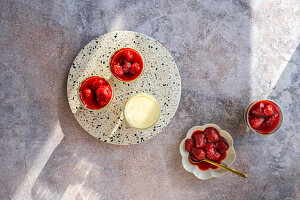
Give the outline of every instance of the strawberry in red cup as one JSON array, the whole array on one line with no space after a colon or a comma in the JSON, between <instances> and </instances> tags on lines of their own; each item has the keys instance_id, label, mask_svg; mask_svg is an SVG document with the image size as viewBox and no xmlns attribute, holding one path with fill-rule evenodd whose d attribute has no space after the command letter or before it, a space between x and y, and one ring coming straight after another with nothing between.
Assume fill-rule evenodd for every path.
<instances>
[{"instance_id":1,"label":"strawberry in red cup","mask_svg":"<svg viewBox=\"0 0 300 200\"><path fill-rule=\"evenodd\" d=\"M89 109L94 110L98 110L107 106L112 99L113 95L113 89L111 86L105 79L98 76L93 76L86 79L82 82L80 87L79 90L79 97L83 105Z\"/></svg>"},{"instance_id":2,"label":"strawberry in red cup","mask_svg":"<svg viewBox=\"0 0 300 200\"><path fill-rule=\"evenodd\" d=\"M264 118L260 117L262 118L258 117L251 117L249 120L249 122L252 128L257 129L261 126L264 121Z\"/></svg>"},{"instance_id":3,"label":"strawberry in red cup","mask_svg":"<svg viewBox=\"0 0 300 200\"><path fill-rule=\"evenodd\" d=\"M128 48L128 50L124 50L124 54L122 55L124 55L124 59L128 62L132 62L134 58L134 56L131 50Z\"/></svg>"},{"instance_id":4,"label":"strawberry in red cup","mask_svg":"<svg viewBox=\"0 0 300 200\"><path fill-rule=\"evenodd\" d=\"M136 50L129 48L124 48L119 50L112 56L110 64L111 71L114 76L118 79L122 81L131 81L139 77L143 70L143 61L141 56Z\"/></svg>"},{"instance_id":5,"label":"strawberry in red cup","mask_svg":"<svg viewBox=\"0 0 300 200\"><path fill-rule=\"evenodd\" d=\"M122 77L124 76L124 72L122 66L121 66L118 64L114 65L111 67L112 72L115 76Z\"/></svg>"},{"instance_id":6,"label":"strawberry in red cup","mask_svg":"<svg viewBox=\"0 0 300 200\"><path fill-rule=\"evenodd\" d=\"M253 103L247 108L245 116L246 122L249 127L255 132L260 134L269 135L277 131L280 127L283 119L283 115L280 107L274 102L270 100L261 100L263 101L258 101Z\"/></svg>"},{"instance_id":7,"label":"strawberry in red cup","mask_svg":"<svg viewBox=\"0 0 300 200\"><path fill-rule=\"evenodd\" d=\"M212 127L207 127L204 131L198 130L194 131L191 137L191 138L185 140L185 148L190 154L190 158L194 161L198 161L204 159L208 159L214 161L220 164L222 160L226 158L226 152L229 148L229 145L227 143L225 138L221 137L217 129L216 129ZM198 165L199 170L206 170L210 168L214 169L218 168L217 167L206 162L201 162L196 164L191 162L191 164Z\"/></svg>"}]
</instances>

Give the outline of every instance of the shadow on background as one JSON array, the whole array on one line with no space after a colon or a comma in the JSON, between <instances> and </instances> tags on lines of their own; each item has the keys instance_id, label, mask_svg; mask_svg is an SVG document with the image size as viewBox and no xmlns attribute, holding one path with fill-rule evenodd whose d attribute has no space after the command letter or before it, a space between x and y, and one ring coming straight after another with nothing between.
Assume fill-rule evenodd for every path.
<instances>
[{"instance_id":1,"label":"shadow on background","mask_svg":"<svg viewBox=\"0 0 300 200\"><path fill-rule=\"evenodd\" d=\"M93 198L132 198L134 194L140 194L139 188L155 188L163 194L161 198L172 198L171 194L163 192L170 185L179 190L178 175L187 173L182 168L178 150L179 143L190 127L207 123L215 123L232 134L237 145L243 141L243 135L246 129L243 119L243 113L249 102L250 96L249 92L250 66L251 49L250 42L250 8L248 2L230 4L223 3L213 8L205 8L198 5L191 5L184 11L175 11L173 3L165 15L153 19L140 25L134 30L152 36L164 45L170 52L174 58L179 68L182 80L182 96L178 111L169 126L158 136L142 145L126 147L115 146L99 142L89 135L78 125L69 108L66 96L66 86L68 68L67 64L64 78L60 87L60 95L58 99L58 114L60 125L65 137L54 151L36 181L32 190L32 199L41 199L46 198L55 199L60 198L65 199L89 195ZM104 190L109 186L111 188L116 188L120 191L131 191L125 194L116 193ZM121 27L121 22L111 22L117 24ZM187 184L195 184L196 180ZM164 174L164 181L160 178ZM192 175L186 177L191 180ZM162 173L167 169L167 174ZM156 192L151 197L155 198ZM136 182L137 178L141 182Z\"/></svg>"},{"instance_id":2,"label":"shadow on background","mask_svg":"<svg viewBox=\"0 0 300 200\"><path fill-rule=\"evenodd\" d=\"M180 2L145 1L120 3L116 1L102 2L75 2L71 3L48 1L28 3L4 2L0 12L3 19L4 33L0 42L6 46L6 51L1 57L1 85L11 85L7 90L1 90L1 109L3 116L1 127L7 134L1 133L1 152L10 152L9 156L5 154L0 154L4 164L1 168L0 198L4 199L17 193L22 200L23 193L34 199L143 199L146 194L149 199L173 199L186 197L207 199L214 195L215 199L233 198L248 199L263 199L265 194L276 194L277 190L285 197L294 197L295 175L299 164L293 164L291 159L297 160L297 147L280 147L280 140L285 140L287 145L292 138L283 138L284 133L262 139L247 131L242 115L250 102L251 34L251 6L248 0L240 1ZM116 30L133 30L149 35L164 45L170 52L178 66L182 82L182 96L178 110L168 127L157 136L141 145L127 146L115 146L98 141L83 130L76 121L69 108L66 91L67 75L72 62L78 52L92 39L99 35ZM235 149L238 153L234 168L251 173L247 181L228 174L221 178L201 182L182 168L181 159L178 148L180 142L192 126L205 124L214 122L233 136ZM285 110L294 109L293 104L299 102L299 68L299 49L292 58L270 97L281 104ZM282 131L297 131L300 126L283 126ZM285 118L298 124L299 114L292 115ZM274 146L262 148L263 142L274 139ZM292 151L296 153L281 160L276 154L283 156ZM290 73L294 73L290 86L284 82L289 77ZM281 97L290 94L291 98L287 104ZM268 165L271 165L270 174L266 173ZM269 161L263 160L272 152ZM285 169L292 169L291 173L286 174ZM263 163L267 164L261 167L255 165Z\"/></svg>"}]
</instances>

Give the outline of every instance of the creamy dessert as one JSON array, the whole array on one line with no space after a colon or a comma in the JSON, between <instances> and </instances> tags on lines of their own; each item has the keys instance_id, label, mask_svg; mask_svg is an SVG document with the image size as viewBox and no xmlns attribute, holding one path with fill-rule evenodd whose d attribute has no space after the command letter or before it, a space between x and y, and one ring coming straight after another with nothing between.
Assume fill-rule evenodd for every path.
<instances>
[{"instance_id":1,"label":"creamy dessert","mask_svg":"<svg viewBox=\"0 0 300 200\"><path fill-rule=\"evenodd\" d=\"M144 93L140 93L131 97L127 102L124 109L124 115L126 120L132 127L140 129L145 129L150 127L154 125L158 120L160 116L160 109L156 99L151 95Z\"/></svg>"}]
</instances>

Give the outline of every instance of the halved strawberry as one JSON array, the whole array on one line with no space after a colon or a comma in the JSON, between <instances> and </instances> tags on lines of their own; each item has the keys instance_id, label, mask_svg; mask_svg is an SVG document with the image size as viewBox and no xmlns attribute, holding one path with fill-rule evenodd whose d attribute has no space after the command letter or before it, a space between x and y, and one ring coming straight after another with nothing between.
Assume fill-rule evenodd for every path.
<instances>
[{"instance_id":1,"label":"halved strawberry","mask_svg":"<svg viewBox=\"0 0 300 200\"><path fill-rule=\"evenodd\" d=\"M135 74L136 74L140 71L140 67L138 63L133 63L135 64L132 64L130 71L130 73L134 75Z\"/></svg>"},{"instance_id":2,"label":"halved strawberry","mask_svg":"<svg viewBox=\"0 0 300 200\"><path fill-rule=\"evenodd\" d=\"M132 62L134 57L132 52L128 50L127 50L125 51L124 51L123 55L125 60L128 62Z\"/></svg>"},{"instance_id":3,"label":"halved strawberry","mask_svg":"<svg viewBox=\"0 0 300 200\"><path fill-rule=\"evenodd\" d=\"M191 149L191 152L193 155L194 156L198 159L200 160L205 159L206 155L205 151L203 149L199 149L194 147Z\"/></svg>"},{"instance_id":4,"label":"halved strawberry","mask_svg":"<svg viewBox=\"0 0 300 200\"><path fill-rule=\"evenodd\" d=\"M270 105L265 106L263 110L263 111L265 115L266 116L270 116L274 113L274 109L273 105L269 104Z\"/></svg>"},{"instance_id":5,"label":"halved strawberry","mask_svg":"<svg viewBox=\"0 0 300 200\"><path fill-rule=\"evenodd\" d=\"M195 133L193 136L193 140L194 138L196 148L201 148L205 147L205 146L207 142L207 141L203 133Z\"/></svg>"},{"instance_id":6,"label":"halved strawberry","mask_svg":"<svg viewBox=\"0 0 300 200\"><path fill-rule=\"evenodd\" d=\"M185 142L185 147L186 151L190 152L193 147L194 147L194 143L193 139L186 139Z\"/></svg>"},{"instance_id":7,"label":"halved strawberry","mask_svg":"<svg viewBox=\"0 0 300 200\"><path fill-rule=\"evenodd\" d=\"M207 153L214 154L216 151L216 145L212 143L207 143L205 147L206 154Z\"/></svg>"},{"instance_id":8,"label":"halved strawberry","mask_svg":"<svg viewBox=\"0 0 300 200\"><path fill-rule=\"evenodd\" d=\"M272 116L268 117L270 118L266 120L266 124L269 126L272 126L276 120L277 116L278 118L278 113L275 112Z\"/></svg>"},{"instance_id":9,"label":"halved strawberry","mask_svg":"<svg viewBox=\"0 0 300 200\"><path fill-rule=\"evenodd\" d=\"M212 143L208 143L205 147L206 154L208 159L212 160L216 160L220 159L221 156L219 152L217 152L216 147L216 145Z\"/></svg>"},{"instance_id":10,"label":"halved strawberry","mask_svg":"<svg viewBox=\"0 0 300 200\"><path fill-rule=\"evenodd\" d=\"M119 65L113 65L112 68L112 72L116 75L120 77L122 77L124 74L124 72L121 66Z\"/></svg>"},{"instance_id":11,"label":"halved strawberry","mask_svg":"<svg viewBox=\"0 0 300 200\"><path fill-rule=\"evenodd\" d=\"M252 128L256 129L260 127L264 120L263 118L254 117L250 117L249 122Z\"/></svg>"},{"instance_id":12,"label":"halved strawberry","mask_svg":"<svg viewBox=\"0 0 300 200\"><path fill-rule=\"evenodd\" d=\"M86 87L83 91L85 97L87 97L87 98L92 96L92 93L91 89L87 88Z\"/></svg>"},{"instance_id":13,"label":"halved strawberry","mask_svg":"<svg viewBox=\"0 0 300 200\"><path fill-rule=\"evenodd\" d=\"M220 136L218 132L215 128L211 127L209 127L204 130L204 134L208 142L210 142L215 143L219 141Z\"/></svg>"},{"instance_id":14,"label":"halved strawberry","mask_svg":"<svg viewBox=\"0 0 300 200\"><path fill-rule=\"evenodd\" d=\"M100 79L96 79L98 80L94 80L92 83L92 89L95 90L99 87L99 86L104 84L104 80Z\"/></svg>"},{"instance_id":15,"label":"halved strawberry","mask_svg":"<svg viewBox=\"0 0 300 200\"><path fill-rule=\"evenodd\" d=\"M217 150L221 153L223 154L224 153L229 149L229 146L226 141L222 140L220 140L216 145Z\"/></svg>"},{"instance_id":16,"label":"halved strawberry","mask_svg":"<svg viewBox=\"0 0 300 200\"><path fill-rule=\"evenodd\" d=\"M124 72L124 73L128 73L129 72L131 67L131 63L129 62L125 62L122 66L122 68Z\"/></svg>"},{"instance_id":17,"label":"halved strawberry","mask_svg":"<svg viewBox=\"0 0 300 200\"><path fill-rule=\"evenodd\" d=\"M207 158L210 160L215 161L220 159L221 155L219 152L212 153L208 152L207 154Z\"/></svg>"},{"instance_id":18,"label":"halved strawberry","mask_svg":"<svg viewBox=\"0 0 300 200\"><path fill-rule=\"evenodd\" d=\"M265 116L263 111L264 105L264 104L265 103L261 102L250 110L253 110L251 111L253 115L257 116L258 117L263 117Z\"/></svg>"},{"instance_id":19,"label":"halved strawberry","mask_svg":"<svg viewBox=\"0 0 300 200\"><path fill-rule=\"evenodd\" d=\"M107 86L101 85L96 91L97 102L102 106L108 103L111 97L112 93L112 92L109 86Z\"/></svg>"}]
</instances>

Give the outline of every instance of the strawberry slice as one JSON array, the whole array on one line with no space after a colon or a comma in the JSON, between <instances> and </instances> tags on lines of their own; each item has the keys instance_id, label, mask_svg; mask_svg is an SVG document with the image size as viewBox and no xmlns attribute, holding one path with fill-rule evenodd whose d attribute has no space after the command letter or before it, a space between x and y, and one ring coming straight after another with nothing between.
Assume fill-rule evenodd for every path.
<instances>
[{"instance_id":1,"label":"strawberry slice","mask_svg":"<svg viewBox=\"0 0 300 200\"><path fill-rule=\"evenodd\" d=\"M208 142L210 142L215 143L219 141L220 136L218 132L215 128L211 127L209 127L204 130L204 134Z\"/></svg>"},{"instance_id":2,"label":"strawberry slice","mask_svg":"<svg viewBox=\"0 0 300 200\"><path fill-rule=\"evenodd\" d=\"M113 65L112 67L112 71L116 76L121 77L124 75L124 72L121 66L119 65Z\"/></svg>"},{"instance_id":3,"label":"strawberry slice","mask_svg":"<svg viewBox=\"0 0 300 200\"><path fill-rule=\"evenodd\" d=\"M260 103L250 110L253 110L251 111L253 115L257 116L258 117L264 117L265 116L263 111L264 105L264 103L262 102Z\"/></svg>"},{"instance_id":4,"label":"strawberry slice","mask_svg":"<svg viewBox=\"0 0 300 200\"><path fill-rule=\"evenodd\" d=\"M256 129L259 128L264 121L264 119L262 118L254 117L250 117L249 122L252 128Z\"/></svg>"},{"instance_id":5,"label":"strawberry slice","mask_svg":"<svg viewBox=\"0 0 300 200\"><path fill-rule=\"evenodd\" d=\"M206 155L205 151L202 149L200 149L193 147L191 151L191 152L193 155L195 157L199 160L205 159Z\"/></svg>"},{"instance_id":6,"label":"strawberry slice","mask_svg":"<svg viewBox=\"0 0 300 200\"><path fill-rule=\"evenodd\" d=\"M135 64L132 64L130 71L130 73L134 75L135 74L136 74L140 71L140 67L138 63L133 63Z\"/></svg>"},{"instance_id":7,"label":"strawberry slice","mask_svg":"<svg viewBox=\"0 0 300 200\"><path fill-rule=\"evenodd\" d=\"M204 134L202 133L195 133L193 136L193 140L194 138L196 148L201 148L205 147L205 146L207 142L207 141Z\"/></svg>"},{"instance_id":8,"label":"strawberry slice","mask_svg":"<svg viewBox=\"0 0 300 200\"><path fill-rule=\"evenodd\" d=\"M270 104L266 106L265 107L263 110L263 111L265 115L266 116L270 116L274 113L274 109L273 105Z\"/></svg>"},{"instance_id":9,"label":"strawberry slice","mask_svg":"<svg viewBox=\"0 0 300 200\"><path fill-rule=\"evenodd\" d=\"M185 147L186 151L191 152L192 148L194 147L194 143L193 139L186 139L185 142Z\"/></svg>"}]
</instances>

